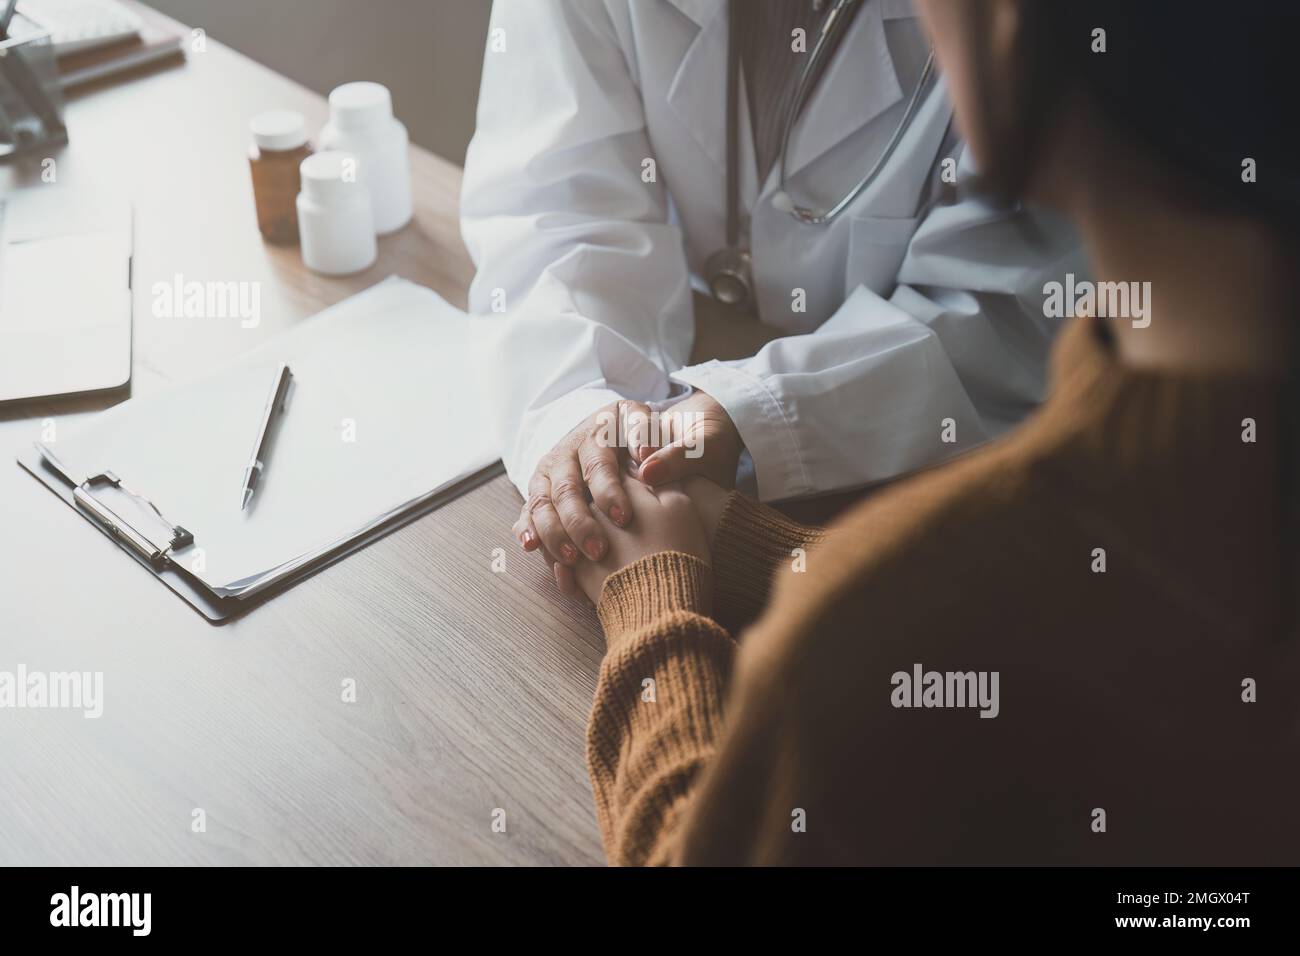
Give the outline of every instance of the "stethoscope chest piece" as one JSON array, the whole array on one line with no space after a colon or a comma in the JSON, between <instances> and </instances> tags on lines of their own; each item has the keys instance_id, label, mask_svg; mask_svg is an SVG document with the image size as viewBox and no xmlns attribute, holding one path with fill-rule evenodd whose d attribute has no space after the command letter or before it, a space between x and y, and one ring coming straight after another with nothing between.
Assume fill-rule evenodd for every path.
<instances>
[{"instance_id":1,"label":"stethoscope chest piece","mask_svg":"<svg viewBox=\"0 0 1300 956\"><path fill-rule=\"evenodd\" d=\"M715 252L705 264L705 273L713 299L732 308L746 309L751 306L753 298L751 257L749 251L737 248L729 247Z\"/></svg>"}]
</instances>

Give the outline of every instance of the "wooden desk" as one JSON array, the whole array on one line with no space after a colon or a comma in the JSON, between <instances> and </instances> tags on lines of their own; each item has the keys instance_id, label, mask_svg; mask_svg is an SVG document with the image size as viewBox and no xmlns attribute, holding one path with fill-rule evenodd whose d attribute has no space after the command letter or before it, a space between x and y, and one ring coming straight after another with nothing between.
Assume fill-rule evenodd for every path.
<instances>
[{"instance_id":1,"label":"wooden desk","mask_svg":"<svg viewBox=\"0 0 1300 956\"><path fill-rule=\"evenodd\" d=\"M12 462L15 450L38 437L47 417L60 429L106 402L32 403L0 412L0 669L103 671L105 704L98 721L70 711L0 709L0 864L531 864L589 864L603 861L584 764L584 729L603 646L592 612L560 597L539 560L520 554L508 530L520 500L503 476L343 561L226 627L210 626ZM401 234L381 240L379 263L364 275L338 281L306 272L296 251L265 246L256 231L246 155L248 118L266 107L294 107L318 126L326 117L324 100L211 40L186 64L82 92L67 107L71 146L55 153L58 184L126 190L136 202L134 396L199 374L393 272L424 284L463 308L471 269L456 223L460 170L423 150L412 150L417 217ZM150 287L179 273L187 279L262 282L262 324L246 331L237 320L162 319L152 315ZM0 167L0 189L40 182L40 165ZM506 573L492 574L493 548L506 549ZM342 702L342 681L356 680L357 702ZM206 833L191 832L195 808L206 813ZM492 832L496 808L505 809L506 833Z\"/></svg>"}]
</instances>

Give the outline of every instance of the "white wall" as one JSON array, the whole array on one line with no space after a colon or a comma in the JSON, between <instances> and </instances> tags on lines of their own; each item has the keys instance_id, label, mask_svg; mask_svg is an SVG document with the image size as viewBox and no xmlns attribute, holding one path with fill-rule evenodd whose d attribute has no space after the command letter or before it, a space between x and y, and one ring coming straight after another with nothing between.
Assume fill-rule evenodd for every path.
<instances>
[{"instance_id":1,"label":"white wall","mask_svg":"<svg viewBox=\"0 0 1300 956\"><path fill-rule=\"evenodd\" d=\"M204 28L208 35L322 94L344 81L367 79L384 83L392 90L396 114L406 123L413 141L461 164L472 128L491 0L145 0L154 7L191 26Z\"/></svg>"}]
</instances>

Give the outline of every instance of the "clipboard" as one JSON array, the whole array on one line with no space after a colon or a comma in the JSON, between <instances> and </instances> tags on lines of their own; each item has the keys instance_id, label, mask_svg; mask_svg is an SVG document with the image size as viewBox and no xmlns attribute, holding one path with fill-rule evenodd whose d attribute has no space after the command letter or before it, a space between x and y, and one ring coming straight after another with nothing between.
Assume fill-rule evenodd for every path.
<instances>
[{"instance_id":1,"label":"clipboard","mask_svg":"<svg viewBox=\"0 0 1300 956\"><path fill-rule=\"evenodd\" d=\"M115 542L142 567L212 624L221 625L246 613L311 576L504 472L503 464L499 462L434 495L367 532L324 554L302 568L249 598L221 597L214 594L200 581L164 553L158 554L155 542L103 505L101 510L78 503L83 499L98 503L94 488L117 479L113 474L97 476L89 488L70 483L65 475L49 464L37 448L33 447L17 457L18 464L48 489L85 518L96 529ZM178 527L177 544L189 534Z\"/></svg>"},{"instance_id":2,"label":"clipboard","mask_svg":"<svg viewBox=\"0 0 1300 956\"><path fill-rule=\"evenodd\" d=\"M18 464L212 623L235 618L333 563L503 472L475 387L474 342L469 318L426 288L392 277L326 310L206 376L108 409L51 445L37 443L18 455ZM296 390L301 369L302 394L291 391L273 463L250 509L234 496L265 395L260 388L268 362L294 361ZM342 414L357 414L365 441L338 431ZM449 409L440 420L428 410Z\"/></svg>"}]
</instances>

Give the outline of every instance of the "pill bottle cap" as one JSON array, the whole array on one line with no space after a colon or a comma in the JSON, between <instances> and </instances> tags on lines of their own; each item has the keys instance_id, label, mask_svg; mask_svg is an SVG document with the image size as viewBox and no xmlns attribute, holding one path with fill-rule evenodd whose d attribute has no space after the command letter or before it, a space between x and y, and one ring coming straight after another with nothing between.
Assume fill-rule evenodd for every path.
<instances>
[{"instance_id":1,"label":"pill bottle cap","mask_svg":"<svg viewBox=\"0 0 1300 956\"><path fill-rule=\"evenodd\" d=\"M323 199L344 198L354 195L368 195L359 179L359 162L355 156L343 151L327 150L309 156L300 164L300 177L303 189L310 197Z\"/></svg>"},{"instance_id":2,"label":"pill bottle cap","mask_svg":"<svg viewBox=\"0 0 1300 956\"><path fill-rule=\"evenodd\" d=\"M329 95L331 122L340 129L355 129L364 128L393 117L390 91L380 83L362 81L344 84L335 88Z\"/></svg>"},{"instance_id":3,"label":"pill bottle cap","mask_svg":"<svg viewBox=\"0 0 1300 956\"><path fill-rule=\"evenodd\" d=\"M291 110L276 109L263 112L254 116L250 122L250 130L254 143L261 149L276 151L284 151L296 149L304 144L308 138L306 123L302 114Z\"/></svg>"}]
</instances>

